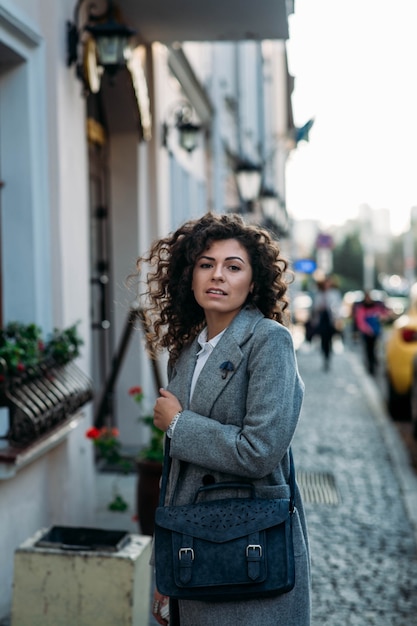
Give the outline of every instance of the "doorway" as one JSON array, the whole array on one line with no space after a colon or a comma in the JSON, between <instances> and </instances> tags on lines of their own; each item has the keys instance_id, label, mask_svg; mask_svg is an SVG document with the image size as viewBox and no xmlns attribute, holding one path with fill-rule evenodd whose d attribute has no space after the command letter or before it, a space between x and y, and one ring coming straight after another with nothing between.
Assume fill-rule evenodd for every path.
<instances>
[{"instance_id":1,"label":"doorway","mask_svg":"<svg viewBox=\"0 0 417 626\"><path fill-rule=\"evenodd\" d=\"M111 213L109 203L109 164L108 145L106 127L99 94L90 94L87 99L87 126L89 153L89 187L90 209L90 277L91 299L92 363L92 375L95 392L95 413L101 399L100 396L105 387L111 371L112 356L114 351L114 336L111 304L113 300L112 293ZM106 420L113 423L113 413L111 405L111 398L107 398Z\"/></svg>"}]
</instances>

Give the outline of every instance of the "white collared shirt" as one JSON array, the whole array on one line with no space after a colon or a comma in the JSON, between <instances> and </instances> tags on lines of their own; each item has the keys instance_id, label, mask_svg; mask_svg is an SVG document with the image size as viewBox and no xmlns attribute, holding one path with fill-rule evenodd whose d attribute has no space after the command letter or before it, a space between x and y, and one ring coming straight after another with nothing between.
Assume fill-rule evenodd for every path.
<instances>
[{"instance_id":1,"label":"white collared shirt","mask_svg":"<svg viewBox=\"0 0 417 626\"><path fill-rule=\"evenodd\" d=\"M197 355L197 359L195 367L191 384L190 395L190 401L191 401L194 391L197 380L206 362L214 348L217 344L225 331L225 329L215 336L211 340L207 341L207 326L201 332L198 337L198 343L200 344L201 348Z\"/></svg>"}]
</instances>

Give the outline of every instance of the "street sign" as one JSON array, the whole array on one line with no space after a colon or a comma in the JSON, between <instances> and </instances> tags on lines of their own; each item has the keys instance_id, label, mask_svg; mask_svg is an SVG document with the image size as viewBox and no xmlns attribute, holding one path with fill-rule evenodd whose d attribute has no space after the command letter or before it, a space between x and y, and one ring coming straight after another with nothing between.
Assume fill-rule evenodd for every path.
<instances>
[{"instance_id":1,"label":"street sign","mask_svg":"<svg viewBox=\"0 0 417 626\"><path fill-rule=\"evenodd\" d=\"M328 249L333 248L334 243L333 241L333 237L330 235L324 233L320 233L317 237L316 246L318 248L326 248Z\"/></svg>"},{"instance_id":2,"label":"street sign","mask_svg":"<svg viewBox=\"0 0 417 626\"><path fill-rule=\"evenodd\" d=\"M317 266L316 263L313 259L299 259L294 262L293 267L294 270L300 272L304 273L309 274L313 273L316 269Z\"/></svg>"}]
</instances>

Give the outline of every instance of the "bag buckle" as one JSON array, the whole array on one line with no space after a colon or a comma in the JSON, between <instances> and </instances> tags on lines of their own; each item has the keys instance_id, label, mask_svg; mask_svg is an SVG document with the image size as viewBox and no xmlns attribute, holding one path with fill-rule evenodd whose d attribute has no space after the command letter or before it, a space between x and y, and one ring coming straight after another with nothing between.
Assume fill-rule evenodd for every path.
<instances>
[{"instance_id":1,"label":"bag buckle","mask_svg":"<svg viewBox=\"0 0 417 626\"><path fill-rule=\"evenodd\" d=\"M180 548L179 550L178 557L180 561L182 557L182 556L187 554L190 553L190 556L191 560L194 560L194 551L192 548L186 547L188 548Z\"/></svg>"},{"instance_id":2,"label":"bag buckle","mask_svg":"<svg viewBox=\"0 0 417 626\"><path fill-rule=\"evenodd\" d=\"M257 550L259 551L258 558L262 558L262 546L258 544L249 544L246 548L246 556L248 559L249 555L249 551L252 550Z\"/></svg>"}]
</instances>

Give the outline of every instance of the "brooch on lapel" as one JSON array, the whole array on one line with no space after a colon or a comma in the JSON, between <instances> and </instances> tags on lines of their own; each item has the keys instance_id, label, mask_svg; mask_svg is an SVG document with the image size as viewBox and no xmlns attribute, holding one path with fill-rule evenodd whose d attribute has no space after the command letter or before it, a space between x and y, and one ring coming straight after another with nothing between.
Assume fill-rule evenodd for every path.
<instances>
[{"instance_id":1,"label":"brooch on lapel","mask_svg":"<svg viewBox=\"0 0 417 626\"><path fill-rule=\"evenodd\" d=\"M230 372L234 371L234 367L232 363L229 361L224 361L220 366L221 371L222 369L222 379L226 379L228 374L228 372Z\"/></svg>"}]
</instances>

